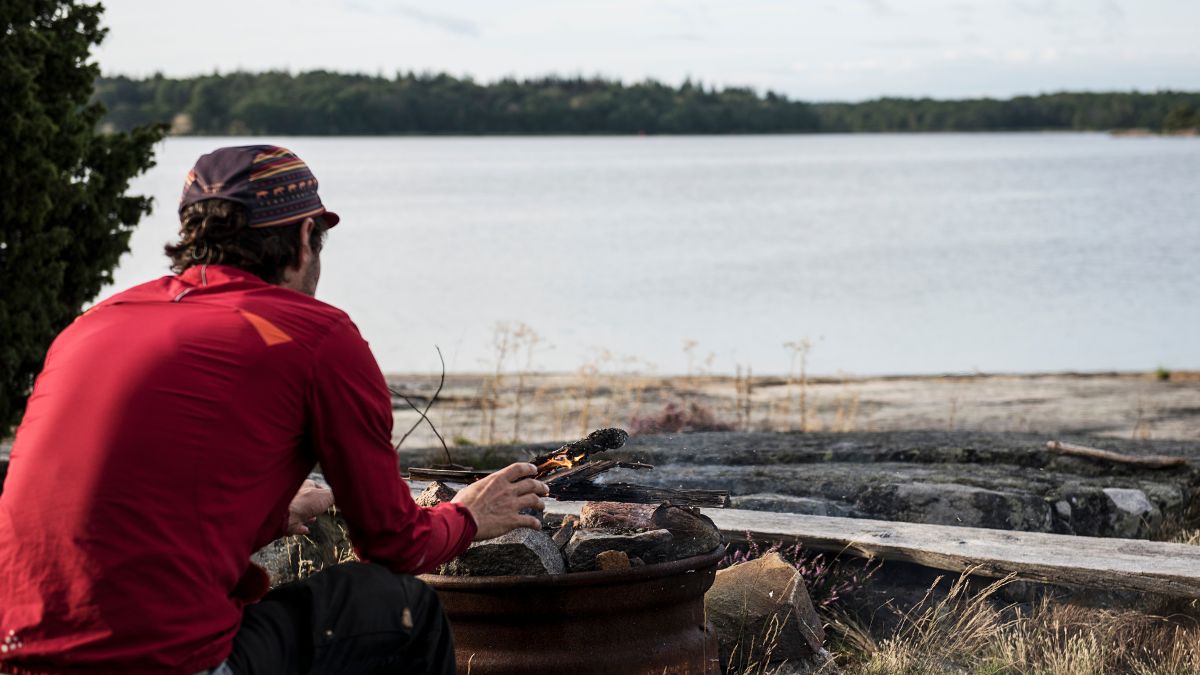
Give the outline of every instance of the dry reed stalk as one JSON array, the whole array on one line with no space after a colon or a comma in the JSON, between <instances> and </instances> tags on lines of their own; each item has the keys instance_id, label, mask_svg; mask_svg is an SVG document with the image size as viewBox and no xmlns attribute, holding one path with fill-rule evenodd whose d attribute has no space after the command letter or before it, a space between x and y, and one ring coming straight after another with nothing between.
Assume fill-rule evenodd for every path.
<instances>
[{"instance_id":1,"label":"dry reed stalk","mask_svg":"<svg viewBox=\"0 0 1200 675\"><path fill-rule=\"evenodd\" d=\"M1151 426L1147 416L1144 394L1140 392L1137 397L1136 412L1136 420L1131 435L1132 440L1149 440L1152 436Z\"/></svg>"},{"instance_id":2,"label":"dry reed stalk","mask_svg":"<svg viewBox=\"0 0 1200 675\"><path fill-rule=\"evenodd\" d=\"M1172 541L1185 544L1200 546L1200 528L1197 529L1185 530L1178 532Z\"/></svg>"},{"instance_id":3,"label":"dry reed stalk","mask_svg":"<svg viewBox=\"0 0 1200 675\"><path fill-rule=\"evenodd\" d=\"M858 411L859 397L858 392L850 393L848 381L844 376L841 383L841 390L838 395L834 420L831 430L837 432L848 432L853 430L856 425L856 419Z\"/></svg>"},{"instance_id":4,"label":"dry reed stalk","mask_svg":"<svg viewBox=\"0 0 1200 675\"><path fill-rule=\"evenodd\" d=\"M807 364L807 358L812 346L811 342L807 337L797 341L784 343L784 348L791 351L791 360L787 382L787 390L788 408L787 413L788 431L796 429L790 424L795 412L792 406L792 398L793 386L797 381L796 377L797 365L799 366L799 376L798 380L800 387L799 397L800 419L800 431L811 431L808 427L807 384L806 370Z\"/></svg>"},{"instance_id":5,"label":"dry reed stalk","mask_svg":"<svg viewBox=\"0 0 1200 675\"><path fill-rule=\"evenodd\" d=\"M786 620L790 615L789 611L781 616L775 613L763 627L759 635L750 636L746 644L739 642L732 648L728 662L724 665L723 672L739 675L773 675L787 671L788 663L770 664L774 651L778 645Z\"/></svg>"},{"instance_id":6,"label":"dry reed stalk","mask_svg":"<svg viewBox=\"0 0 1200 675\"><path fill-rule=\"evenodd\" d=\"M523 407L523 396L527 376L532 372L535 353L537 347L542 341L541 337L530 327L523 323L517 323L514 334L515 350L524 352L525 360L524 366L517 373L518 380L515 395L513 441L517 442L521 437L521 423Z\"/></svg>"},{"instance_id":7,"label":"dry reed stalk","mask_svg":"<svg viewBox=\"0 0 1200 675\"><path fill-rule=\"evenodd\" d=\"M752 394L751 372L750 367L737 364L734 383L735 395L732 402L737 428L749 432L751 405L750 398Z\"/></svg>"}]
</instances>

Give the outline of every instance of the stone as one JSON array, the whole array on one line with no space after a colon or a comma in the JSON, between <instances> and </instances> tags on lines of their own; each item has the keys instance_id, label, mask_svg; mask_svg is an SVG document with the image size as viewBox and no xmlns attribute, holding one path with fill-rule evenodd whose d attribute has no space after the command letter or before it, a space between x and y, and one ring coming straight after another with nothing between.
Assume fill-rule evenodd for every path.
<instances>
[{"instance_id":1,"label":"stone","mask_svg":"<svg viewBox=\"0 0 1200 675\"><path fill-rule=\"evenodd\" d=\"M1053 521L1052 508L1044 497L1029 492L992 489L957 483L940 483L914 481L905 483L898 482L869 487L859 497L855 506L877 518L946 525L1029 531L1051 531Z\"/></svg>"},{"instance_id":2,"label":"stone","mask_svg":"<svg viewBox=\"0 0 1200 675\"><path fill-rule=\"evenodd\" d=\"M555 545L561 550L567 545L577 529L579 521L579 517L569 514L563 518L561 523L552 538Z\"/></svg>"},{"instance_id":3,"label":"stone","mask_svg":"<svg viewBox=\"0 0 1200 675\"><path fill-rule=\"evenodd\" d=\"M658 529L654 522L654 516L659 507L659 504L646 504L594 501L584 502L580 511L579 528L596 528L620 531L632 531Z\"/></svg>"},{"instance_id":4,"label":"stone","mask_svg":"<svg viewBox=\"0 0 1200 675\"><path fill-rule=\"evenodd\" d=\"M667 530L672 536L670 558L676 560L707 553L718 547L722 541L721 533L712 520L701 514L699 508L691 508L663 505L654 512L653 521L656 526Z\"/></svg>"},{"instance_id":5,"label":"stone","mask_svg":"<svg viewBox=\"0 0 1200 675\"><path fill-rule=\"evenodd\" d=\"M824 633L822 623L813 606L800 573L775 552L759 558L718 571L713 585L705 595L705 613L716 629L722 667L728 672L744 672L747 666L756 662L761 666L765 663L771 667L761 668L761 672L785 672L806 673L818 668L828 660L828 653L823 649Z\"/></svg>"},{"instance_id":6,"label":"stone","mask_svg":"<svg viewBox=\"0 0 1200 675\"><path fill-rule=\"evenodd\" d=\"M450 502L458 492L440 481L432 481L420 494L415 500L418 505L424 507L432 507L444 502Z\"/></svg>"},{"instance_id":7,"label":"stone","mask_svg":"<svg viewBox=\"0 0 1200 675\"><path fill-rule=\"evenodd\" d=\"M613 550L625 552L630 557L640 557L648 562L661 560L669 549L672 541L672 534L663 528L640 533L624 534L600 530L577 530L562 552L566 558L568 568L572 571L586 571L594 569L596 556L603 552Z\"/></svg>"},{"instance_id":8,"label":"stone","mask_svg":"<svg viewBox=\"0 0 1200 675\"><path fill-rule=\"evenodd\" d=\"M1139 489L1115 488L1104 488L1103 492L1108 498L1111 504L1109 520L1112 530L1111 536L1126 538L1134 538L1145 537L1150 532L1157 530L1162 521L1162 514L1160 509L1152 503L1145 493Z\"/></svg>"},{"instance_id":9,"label":"stone","mask_svg":"<svg viewBox=\"0 0 1200 675\"><path fill-rule=\"evenodd\" d=\"M711 520L701 514L698 508L681 507L668 504L632 504L609 502L587 502L581 509L579 528L592 528L623 532L667 529L673 537L671 549L666 558L673 561L709 552L721 544L721 534Z\"/></svg>"},{"instance_id":10,"label":"stone","mask_svg":"<svg viewBox=\"0 0 1200 675\"><path fill-rule=\"evenodd\" d=\"M599 553L595 559L595 567L599 570L613 570L628 569L632 566L630 557L623 551L610 550Z\"/></svg>"},{"instance_id":11,"label":"stone","mask_svg":"<svg viewBox=\"0 0 1200 675\"><path fill-rule=\"evenodd\" d=\"M564 573L566 569L560 550L546 533L528 528L518 528L497 538L474 543L456 558L445 564L438 570L441 574L457 576L551 575Z\"/></svg>"},{"instance_id":12,"label":"stone","mask_svg":"<svg viewBox=\"0 0 1200 675\"><path fill-rule=\"evenodd\" d=\"M854 511L847 506L824 499L807 497L801 497L771 493L757 493L731 497L731 508L794 514L842 517L852 517Z\"/></svg>"}]
</instances>

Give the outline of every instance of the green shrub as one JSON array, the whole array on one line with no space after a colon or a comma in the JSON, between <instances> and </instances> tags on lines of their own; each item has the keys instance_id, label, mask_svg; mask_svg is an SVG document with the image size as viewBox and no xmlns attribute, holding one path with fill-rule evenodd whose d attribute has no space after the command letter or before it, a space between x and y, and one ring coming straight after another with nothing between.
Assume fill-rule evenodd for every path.
<instances>
[{"instance_id":1,"label":"green shrub","mask_svg":"<svg viewBox=\"0 0 1200 675\"><path fill-rule=\"evenodd\" d=\"M34 376L40 369L49 343L111 279L111 271L127 248L132 229L150 209L149 198L125 195L130 179L153 165L152 150L165 131L161 126L140 127L129 133L103 134L96 129L105 112L101 105L89 102L99 67L88 61L91 47L101 41L106 30L100 27L101 6L68 1L40 0L9 0L0 5L5 28L0 40L0 181L4 194L0 211L0 437L20 419Z\"/></svg>"}]
</instances>

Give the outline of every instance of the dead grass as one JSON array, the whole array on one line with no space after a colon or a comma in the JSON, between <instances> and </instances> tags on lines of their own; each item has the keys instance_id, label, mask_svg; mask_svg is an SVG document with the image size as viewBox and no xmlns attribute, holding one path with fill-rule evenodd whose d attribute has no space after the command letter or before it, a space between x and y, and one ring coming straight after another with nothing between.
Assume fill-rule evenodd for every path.
<instances>
[{"instance_id":1,"label":"dead grass","mask_svg":"<svg viewBox=\"0 0 1200 675\"><path fill-rule=\"evenodd\" d=\"M843 671L871 675L942 673L1089 675L1098 673L1171 674L1200 673L1200 620L1194 612L1163 617L1136 611L1087 608L1045 600L1025 609L997 602L996 593L1011 580L1000 580L976 591L963 577L953 582L944 597L931 590L920 604L900 616L900 626L893 635L877 641L867 629L845 615L833 614L830 624L836 661Z\"/></svg>"},{"instance_id":2,"label":"dead grass","mask_svg":"<svg viewBox=\"0 0 1200 675\"><path fill-rule=\"evenodd\" d=\"M1200 546L1200 528L1197 529L1183 530L1177 533L1175 537L1171 541L1178 543Z\"/></svg>"}]
</instances>

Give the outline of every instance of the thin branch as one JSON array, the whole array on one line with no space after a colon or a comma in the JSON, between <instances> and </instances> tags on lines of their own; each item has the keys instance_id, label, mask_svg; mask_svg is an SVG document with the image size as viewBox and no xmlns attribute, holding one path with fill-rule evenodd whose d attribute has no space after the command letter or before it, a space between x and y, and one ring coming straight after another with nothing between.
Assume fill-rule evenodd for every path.
<instances>
[{"instance_id":1,"label":"thin branch","mask_svg":"<svg viewBox=\"0 0 1200 675\"><path fill-rule=\"evenodd\" d=\"M421 416L394 446L398 450L405 440L412 434L422 421L426 422L440 442L446 456L447 464L453 464L453 460L443 437L429 418L427 414L443 389L446 377L444 357L439 347L435 345L441 365L441 374L439 384L433 396L429 399L423 411L419 408L404 394L389 386L389 392L403 400Z\"/></svg>"}]
</instances>

